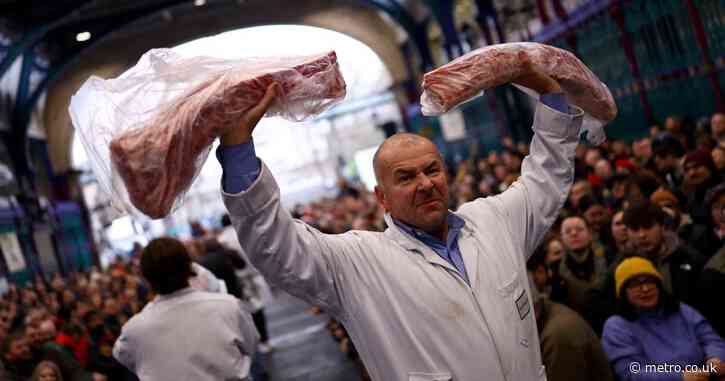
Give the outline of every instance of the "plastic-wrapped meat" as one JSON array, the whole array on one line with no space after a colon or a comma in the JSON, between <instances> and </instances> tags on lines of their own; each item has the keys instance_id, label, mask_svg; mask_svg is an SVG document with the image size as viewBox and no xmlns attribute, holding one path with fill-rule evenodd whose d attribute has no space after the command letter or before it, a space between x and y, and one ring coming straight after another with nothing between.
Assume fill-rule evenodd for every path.
<instances>
[{"instance_id":1,"label":"plastic-wrapped meat","mask_svg":"<svg viewBox=\"0 0 725 381\"><path fill-rule=\"evenodd\" d=\"M583 109L586 113L603 122L609 122L616 117L617 109L610 91L575 55L565 50L542 44L525 42L500 44L484 47L471 52L425 74L422 85L424 92L421 101L423 115L437 115L446 112L457 105L478 95L484 90L510 82L523 73L521 54L527 55L534 67L556 79L566 94L569 102Z\"/></svg>"},{"instance_id":2,"label":"plastic-wrapped meat","mask_svg":"<svg viewBox=\"0 0 725 381\"><path fill-rule=\"evenodd\" d=\"M139 128L127 129L116 135L110 142L110 156L113 168L124 182L131 203L140 211L152 218L162 218L172 210L176 202L191 185L207 156L213 140L239 123L240 116L259 102L270 84L276 81L283 88L267 115L277 114L281 110L288 114L301 115L311 115L321 112L332 103L344 97L346 90L345 82L339 70L335 53L330 53L312 57L297 65L261 71L251 70L247 67L223 71L205 81L163 107L147 124Z\"/></svg>"}]
</instances>

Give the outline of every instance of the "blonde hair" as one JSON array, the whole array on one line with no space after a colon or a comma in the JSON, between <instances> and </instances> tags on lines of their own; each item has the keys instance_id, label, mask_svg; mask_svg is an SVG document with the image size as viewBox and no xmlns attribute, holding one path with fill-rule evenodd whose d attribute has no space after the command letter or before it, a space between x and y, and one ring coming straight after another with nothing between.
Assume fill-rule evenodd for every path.
<instances>
[{"instance_id":1,"label":"blonde hair","mask_svg":"<svg viewBox=\"0 0 725 381\"><path fill-rule=\"evenodd\" d=\"M62 374L59 367L54 362L50 361L43 361L38 364L34 370L31 381L36 381L40 380L40 375L43 369L48 368L52 369L56 376L57 381L63 381Z\"/></svg>"}]
</instances>

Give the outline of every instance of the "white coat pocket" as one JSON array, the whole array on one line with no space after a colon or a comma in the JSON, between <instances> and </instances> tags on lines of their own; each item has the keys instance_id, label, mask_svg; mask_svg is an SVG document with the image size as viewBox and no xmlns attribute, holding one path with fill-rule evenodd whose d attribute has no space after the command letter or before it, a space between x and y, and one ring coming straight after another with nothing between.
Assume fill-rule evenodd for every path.
<instances>
[{"instance_id":1,"label":"white coat pocket","mask_svg":"<svg viewBox=\"0 0 725 381\"><path fill-rule=\"evenodd\" d=\"M441 372L437 373L412 372L410 371L408 381L452 381L452 377L450 373Z\"/></svg>"}]
</instances>

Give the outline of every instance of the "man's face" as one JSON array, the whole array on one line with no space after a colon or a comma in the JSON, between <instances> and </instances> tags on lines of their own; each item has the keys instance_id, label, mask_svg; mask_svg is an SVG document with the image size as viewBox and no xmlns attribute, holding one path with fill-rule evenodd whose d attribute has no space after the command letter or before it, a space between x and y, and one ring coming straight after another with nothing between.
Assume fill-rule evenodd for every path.
<instances>
[{"instance_id":1,"label":"man's face","mask_svg":"<svg viewBox=\"0 0 725 381\"><path fill-rule=\"evenodd\" d=\"M590 207L585 211L584 216L592 231L596 232L600 232L609 222L609 214L608 210L601 205L595 204Z\"/></svg>"},{"instance_id":2,"label":"man's face","mask_svg":"<svg viewBox=\"0 0 725 381\"><path fill-rule=\"evenodd\" d=\"M590 149L586 152L585 157L585 164L590 167L594 167L599 160L601 159L601 155L599 150L595 149Z\"/></svg>"},{"instance_id":3,"label":"man's face","mask_svg":"<svg viewBox=\"0 0 725 381\"><path fill-rule=\"evenodd\" d=\"M572 187L569 197L571 205L575 207L577 206L579 201L584 195L591 194L591 188L588 182L584 181L577 181Z\"/></svg>"},{"instance_id":4,"label":"man's face","mask_svg":"<svg viewBox=\"0 0 725 381\"><path fill-rule=\"evenodd\" d=\"M27 340L24 338L18 338L13 341L10 345L9 350L6 356L10 361L25 360L30 360L32 356Z\"/></svg>"},{"instance_id":5,"label":"man's face","mask_svg":"<svg viewBox=\"0 0 725 381\"><path fill-rule=\"evenodd\" d=\"M555 239L551 240L547 246L547 250L545 259L545 263L548 265L555 262L560 261L564 254L564 248L562 244L559 240Z\"/></svg>"},{"instance_id":6,"label":"man's face","mask_svg":"<svg viewBox=\"0 0 725 381\"><path fill-rule=\"evenodd\" d=\"M652 155L651 139L645 138L638 141L634 142L632 147L634 156L641 159L647 159L651 157Z\"/></svg>"},{"instance_id":7,"label":"man's face","mask_svg":"<svg viewBox=\"0 0 725 381\"><path fill-rule=\"evenodd\" d=\"M656 167L658 171L664 172L668 172L673 169L677 167L677 159L674 155L667 153L659 153L654 156L654 162Z\"/></svg>"},{"instance_id":8,"label":"man's face","mask_svg":"<svg viewBox=\"0 0 725 381\"><path fill-rule=\"evenodd\" d=\"M705 166L690 162L684 166L684 179L687 184L691 186L698 186L704 183L711 177L711 173L709 169Z\"/></svg>"},{"instance_id":9,"label":"man's face","mask_svg":"<svg viewBox=\"0 0 725 381\"><path fill-rule=\"evenodd\" d=\"M672 117L668 117L666 120L665 125L665 129L670 132L675 134L680 132L681 128L681 123L679 119L677 118Z\"/></svg>"},{"instance_id":10,"label":"man's face","mask_svg":"<svg viewBox=\"0 0 725 381\"><path fill-rule=\"evenodd\" d=\"M596 164L594 168L595 168L595 174L604 180L611 178L613 173L611 165L608 160L604 159L600 159Z\"/></svg>"},{"instance_id":11,"label":"man's face","mask_svg":"<svg viewBox=\"0 0 725 381\"><path fill-rule=\"evenodd\" d=\"M717 141L721 141L725 140L725 114L718 113L714 115L711 119L711 133L713 138Z\"/></svg>"},{"instance_id":12,"label":"man's face","mask_svg":"<svg viewBox=\"0 0 725 381\"><path fill-rule=\"evenodd\" d=\"M719 147L717 148L716 148L711 151L711 155L717 169L721 171L725 169L725 149Z\"/></svg>"},{"instance_id":13,"label":"man's face","mask_svg":"<svg viewBox=\"0 0 725 381\"><path fill-rule=\"evenodd\" d=\"M437 233L444 227L447 216L448 188L445 168L437 149L430 141L417 144L401 146L393 155L386 155L381 173L381 185L375 188L376 197L385 210L398 220L421 229L430 233Z\"/></svg>"},{"instance_id":14,"label":"man's face","mask_svg":"<svg viewBox=\"0 0 725 381\"><path fill-rule=\"evenodd\" d=\"M627 242L628 238L628 229L623 220L624 212L620 211L613 216L611 225L612 235L616 242L621 245Z\"/></svg>"},{"instance_id":15,"label":"man's face","mask_svg":"<svg viewBox=\"0 0 725 381\"><path fill-rule=\"evenodd\" d=\"M568 217L562 223L561 230L561 234L564 245L567 249L574 251L582 250L588 247L591 242L591 234L584 220L579 217Z\"/></svg>"},{"instance_id":16,"label":"man's face","mask_svg":"<svg viewBox=\"0 0 725 381\"><path fill-rule=\"evenodd\" d=\"M119 314L119 310L118 303L114 300L116 299L107 299L104 304L104 312L109 316L115 316Z\"/></svg>"},{"instance_id":17,"label":"man's face","mask_svg":"<svg viewBox=\"0 0 725 381\"><path fill-rule=\"evenodd\" d=\"M630 228L630 232L629 236L633 241L634 248L642 255L652 258L659 251L663 238L663 226L657 223L653 223L653 225L649 227Z\"/></svg>"}]
</instances>

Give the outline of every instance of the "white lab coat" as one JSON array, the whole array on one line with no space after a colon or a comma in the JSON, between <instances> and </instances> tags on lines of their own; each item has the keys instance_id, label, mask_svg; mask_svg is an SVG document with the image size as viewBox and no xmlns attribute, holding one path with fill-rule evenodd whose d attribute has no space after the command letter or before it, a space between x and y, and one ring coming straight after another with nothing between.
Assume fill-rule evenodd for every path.
<instances>
[{"instance_id":1,"label":"white lab coat","mask_svg":"<svg viewBox=\"0 0 725 381\"><path fill-rule=\"evenodd\" d=\"M529 381L545 379L526 271L525 262L554 222L572 184L574 173L574 156L583 114L579 109L571 108L572 115L560 113L540 103L535 114L530 155L523 161L521 178L501 195L474 200L461 206L456 214L466 221L458 240L470 281L470 288L453 267L424 244L403 232L386 216L388 228L384 233L357 231L336 235L323 234L291 216L280 204L279 190L268 168L263 165L260 175L250 188L238 194L222 194L242 246L254 264L270 283L323 308L344 324L373 380L380 381L477 381L486 380Z\"/></svg>"},{"instance_id":2,"label":"white lab coat","mask_svg":"<svg viewBox=\"0 0 725 381\"><path fill-rule=\"evenodd\" d=\"M251 363L259 337L250 315L244 309L240 301L231 295L204 292L189 287L167 295L158 296L123 326L122 331L113 348L113 356L136 375L142 381L185 381L248 380Z\"/></svg>"}]
</instances>

